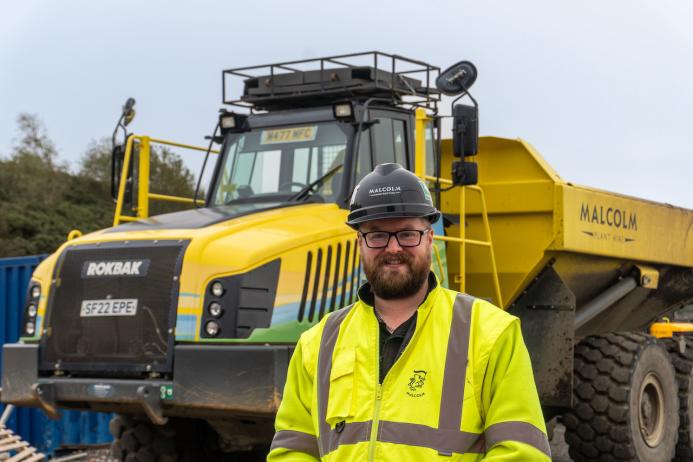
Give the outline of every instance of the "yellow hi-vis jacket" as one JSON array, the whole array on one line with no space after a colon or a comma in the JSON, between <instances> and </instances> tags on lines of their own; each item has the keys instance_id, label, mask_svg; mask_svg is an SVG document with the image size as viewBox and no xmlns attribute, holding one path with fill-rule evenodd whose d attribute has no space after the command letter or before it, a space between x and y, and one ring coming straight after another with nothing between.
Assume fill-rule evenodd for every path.
<instances>
[{"instance_id":1,"label":"yellow hi-vis jacket","mask_svg":"<svg viewBox=\"0 0 693 462\"><path fill-rule=\"evenodd\" d=\"M379 380L379 325L373 308L361 299L353 305L334 312L301 336L290 363L283 398L276 419L276 431L268 458L269 462L294 461L549 461L550 449L528 353L522 338L518 319L489 303L436 285L419 307L413 336L380 385Z\"/></svg>"}]
</instances>

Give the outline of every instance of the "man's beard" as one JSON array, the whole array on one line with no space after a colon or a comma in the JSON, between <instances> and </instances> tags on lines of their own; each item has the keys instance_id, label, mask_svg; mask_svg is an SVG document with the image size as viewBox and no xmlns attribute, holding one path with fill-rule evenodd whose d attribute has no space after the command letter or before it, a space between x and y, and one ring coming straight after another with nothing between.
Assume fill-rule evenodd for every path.
<instances>
[{"instance_id":1,"label":"man's beard","mask_svg":"<svg viewBox=\"0 0 693 462\"><path fill-rule=\"evenodd\" d=\"M374 293L381 298L387 300L407 298L417 293L426 282L430 271L431 261L430 253L418 260L410 254L405 252L394 254L383 252L370 262L363 260L363 269ZM384 268L387 263L403 263L409 269L403 273L388 270Z\"/></svg>"}]
</instances>

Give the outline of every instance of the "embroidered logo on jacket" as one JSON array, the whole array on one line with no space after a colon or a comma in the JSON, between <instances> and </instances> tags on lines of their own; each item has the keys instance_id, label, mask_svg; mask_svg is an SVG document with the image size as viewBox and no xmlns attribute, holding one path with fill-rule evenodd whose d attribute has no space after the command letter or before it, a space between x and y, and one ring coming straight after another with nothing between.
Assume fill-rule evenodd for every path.
<instances>
[{"instance_id":1,"label":"embroidered logo on jacket","mask_svg":"<svg viewBox=\"0 0 693 462\"><path fill-rule=\"evenodd\" d=\"M427 371L423 370L414 370L412 376L409 381L407 395L411 397L421 397L426 393L421 390L425 384L426 374L427 376Z\"/></svg>"}]
</instances>

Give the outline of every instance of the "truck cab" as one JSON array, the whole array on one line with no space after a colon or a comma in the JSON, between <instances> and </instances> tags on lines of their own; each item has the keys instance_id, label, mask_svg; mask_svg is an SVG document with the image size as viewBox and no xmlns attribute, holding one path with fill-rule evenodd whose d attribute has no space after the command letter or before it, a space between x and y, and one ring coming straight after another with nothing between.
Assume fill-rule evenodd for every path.
<instances>
[{"instance_id":1,"label":"truck cab","mask_svg":"<svg viewBox=\"0 0 693 462\"><path fill-rule=\"evenodd\" d=\"M222 152L207 201L209 207L218 207L233 204L284 204L294 201L333 203L343 208L355 184L378 163L397 162L409 168L413 167L412 138L413 116L409 113L386 108L373 108L370 112L371 120L368 127L357 134L358 126L351 118L334 118L335 107L346 111L359 110L348 103L274 114L251 115L247 118L243 129L227 133L224 138ZM317 181L311 189L306 188ZM354 151L358 143L358 152Z\"/></svg>"}]
</instances>

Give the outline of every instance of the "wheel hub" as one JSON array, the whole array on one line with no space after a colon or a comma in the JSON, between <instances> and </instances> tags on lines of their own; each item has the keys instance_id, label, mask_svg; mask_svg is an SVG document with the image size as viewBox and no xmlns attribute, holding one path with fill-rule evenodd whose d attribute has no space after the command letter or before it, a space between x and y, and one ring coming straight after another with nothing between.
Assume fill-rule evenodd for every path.
<instances>
[{"instance_id":1,"label":"wheel hub","mask_svg":"<svg viewBox=\"0 0 693 462\"><path fill-rule=\"evenodd\" d=\"M657 447L661 442L664 436L664 395L661 383L656 374L649 372L643 381L639 391L639 425L641 434L646 444L651 447Z\"/></svg>"}]
</instances>

